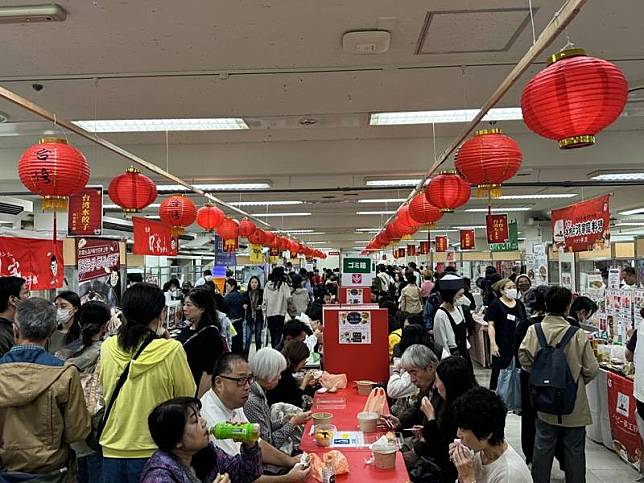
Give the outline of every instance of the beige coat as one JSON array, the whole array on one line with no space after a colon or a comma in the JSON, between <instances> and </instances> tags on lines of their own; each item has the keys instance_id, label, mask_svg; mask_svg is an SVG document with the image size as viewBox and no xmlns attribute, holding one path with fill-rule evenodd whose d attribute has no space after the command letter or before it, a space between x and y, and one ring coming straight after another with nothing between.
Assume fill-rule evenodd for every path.
<instances>
[{"instance_id":1,"label":"beige coat","mask_svg":"<svg viewBox=\"0 0 644 483\"><path fill-rule=\"evenodd\" d=\"M558 423L558 416L539 412L537 417L548 424L567 427L579 427L592 424L592 419L589 408L585 386L597 375L599 366L589 341L584 331L579 329L564 349L567 361L573 377L578 383L577 395L573 412L569 415L562 416L562 423ZM530 372L535 358L540 346L534 325L531 325L518 351L519 359L524 370ZM557 344L563 337L570 325L563 317L547 315L542 322L542 327L547 343L552 346Z\"/></svg>"},{"instance_id":2,"label":"beige coat","mask_svg":"<svg viewBox=\"0 0 644 483\"><path fill-rule=\"evenodd\" d=\"M414 284L408 284L402 289L399 301L400 303L400 311L413 314L423 313L423 307L421 299L421 292L418 286Z\"/></svg>"}]
</instances>

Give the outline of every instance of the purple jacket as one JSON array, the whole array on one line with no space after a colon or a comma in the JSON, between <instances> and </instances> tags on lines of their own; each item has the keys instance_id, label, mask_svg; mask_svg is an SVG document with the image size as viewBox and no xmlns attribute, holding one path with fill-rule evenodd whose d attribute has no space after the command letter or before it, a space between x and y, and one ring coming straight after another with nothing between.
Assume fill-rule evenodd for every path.
<instances>
[{"instance_id":1,"label":"purple jacket","mask_svg":"<svg viewBox=\"0 0 644 483\"><path fill-rule=\"evenodd\" d=\"M212 483L218 473L223 474L227 472L232 483L250 483L262 475L262 462L260 449L258 444L249 449L245 445L241 445L241 455L231 456L210 443L206 450L202 450L208 453L212 469L208 475L202 482L207 483ZM193 483L198 481L195 476L189 474L187 470L175 456L162 450L157 450L147 462L141 475L140 483Z\"/></svg>"}]
</instances>

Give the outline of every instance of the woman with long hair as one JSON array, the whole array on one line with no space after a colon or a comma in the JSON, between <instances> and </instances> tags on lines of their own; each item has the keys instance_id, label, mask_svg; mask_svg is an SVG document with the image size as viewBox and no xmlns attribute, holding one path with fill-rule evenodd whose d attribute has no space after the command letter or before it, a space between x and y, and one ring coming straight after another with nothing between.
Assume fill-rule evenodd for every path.
<instances>
[{"instance_id":1,"label":"woman with long hair","mask_svg":"<svg viewBox=\"0 0 644 483\"><path fill-rule=\"evenodd\" d=\"M185 396L194 397L196 386L187 361L186 354L180 342L170 339L164 324L166 314L165 297L160 287L146 283L131 285L122 298L122 311L125 322L120 328L117 336L108 338L101 346L101 363L100 379L103 389L106 406L106 422L100 438L103 454L103 483L138 483L144 465L157 448L148 431L147 418L151 411L162 402L176 397ZM116 395L117 383L120 379L124 381Z\"/></svg>"},{"instance_id":2,"label":"woman with long hair","mask_svg":"<svg viewBox=\"0 0 644 483\"><path fill-rule=\"evenodd\" d=\"M81 331L77 315L78 311L81 307L81 301L79 295L72 291L63 291L56 296L54 303L57 308L57 313L56 317L57 323L57 329L50 337L47 348L48 352L55 354L66 346L69 346L80 339Z\"/></svg>"},{"instance_id":3,"label":"woman with long hair","mask_svg":"<svg viewBox=\"0 0 644 483\"><path fill-rule=\"evenodd\" d=\"M309 348L304 342L294 339L285 344L282 353L287 363L287 367L281 372L281 376L277 385L274 389L267 391L266 396L270 405L280 402L291 404L305 410L303 397L305 394L312 395L311 386L314 380L312 371L307 372L300 383L295 379L294 374L302 370L310 354Z\"/></svg>"},{"instance_id":4,"label":"woman with long hair","mask_svg":"<svg viewBox=\"0 0 644 483\"><path fill-rule=\"evenodd\" d=\"M291 278L292 286L291 294L288 300L288 312L291 318L299 317L302 313L306 313L309 303L309 293L303 286L303 278L298 274L293 274Z\"/></svg>"},{"instance_id":5,"label":"woman with long hair","mask_svg":"<svg viewBox=\"0 0 644 483\"><path fill-rule=\"evenodd\" d=\"M239 354L243 354L243 345L244 341L243 336L243 330L244 310L243 306L244 302L244 298L239 289L236 279L229 277L225 283L226 293L224 300L227 306L227 309L226 313L231 320L236 333L232 340L231 352Z\"/></svg>"},{"instance_id":6,"label":"woman with long hair","mask_svg":"<svg viewBox=\"0 0 644 483\"><path fill-rule=\"evenodd\" d=\"M288 309L288 299L291 295L290 283L283 266L277 266L273 270L269 277L269 282L265 285L262 307L262 311L267 320L267 324L271 339L271 347L276 347L280 342L286 314Z\"/></svg>"},{"instance_id":7,"label":"woman with long hair","mask_svg":"<svg viewBox=\"0 0 644 483\"><path fill-rule=\"evenodd\" d=\"M260 280L257 276L253 276L248 280L247 289L244 294L244 302L243 307L246 313L245 319L244 338L244 353L248 356L252 337L254 334L256 351L260 349L262 345L261 336L264 322L262 313L263 293Z\"/></svg>"}]
</instances>

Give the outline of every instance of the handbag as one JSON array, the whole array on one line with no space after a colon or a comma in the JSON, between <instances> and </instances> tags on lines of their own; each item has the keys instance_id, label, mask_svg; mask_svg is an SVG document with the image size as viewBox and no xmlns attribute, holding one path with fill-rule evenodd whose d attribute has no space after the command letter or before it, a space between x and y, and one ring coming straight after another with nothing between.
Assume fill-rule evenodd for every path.
<instances>
[{"instance_id":1,"label":"handbag","mask_svg":"<svg viewBox=\"0 0 644 483\"><path fill-rule=\"evenodd\" d=\"M520 374L521 369L516 367L514 358L512 358L510 365L506 369L502 369L499 374L496 393L505 403L509 411L517 411L521 410L521 397Z\"/></svg>"}]
</instances>

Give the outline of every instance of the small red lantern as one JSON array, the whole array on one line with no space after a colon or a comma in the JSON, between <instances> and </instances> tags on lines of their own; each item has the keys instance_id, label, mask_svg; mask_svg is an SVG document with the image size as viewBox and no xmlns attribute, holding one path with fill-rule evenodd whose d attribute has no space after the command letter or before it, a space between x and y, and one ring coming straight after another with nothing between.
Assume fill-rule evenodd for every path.
<instances>
[{"instance_id":1,"label":"small red lantern","mask_svg":"<svg viewBox=\"0 0 644 483\"><path fill-rule=\"evenodd\" d=\"M558 141L560 148L565 149L589 146L595 143L595 135L616 120L623 110L627 100L628 88L626 78L616 65L604 60L587 56L583 49L569 49L557 53L550 57L548 66L529 81L523 91L521 99L521 107L525 124L533 131L541 136Z\"/></svg>"},{"instance_id":2,"label":"small red lantern","mask_svg":"<svg viewBox=\"0 0 644 483\"><path fill-rule=\"evenodd\" d=\"M266 238L266 233L262 230L258 228L255 231L249 235L248 238L249 243L256 245L264 245Z\"/></svg>"},{"instance_id":3,"label":"small red lantern","mask_svg":"<svg viewBox=\"0 0 644 483\"><path fill-rule=\"evenodd\" d=\"M135 213L145 208L155 201L157 197L157 191L155 183L147 176L142 174L141 171L131 166L122 174L112 179L108 187L108 195L113 202L122 208L124 213Z\"/></svg>"},{"instance_id":4,"label":"small red lantern","mask_svg":"<svg viewBox=\"0 0 644 483\"><path fill-rule=\"evenodd\" d=\"M434 226L436 222L440 220L443 215L442 211L431 203L426 197L424 193L417 194L409 204L409 209L408 213L412 220L424 225Z\"/></svg>"},{"instance_id":5,"label":"small red lantern","mask_svg":"<svg viewBox=\"0 0 644 483\"><path fill-rule=\"evenodd\" d=\"M265 237L264 240L264 245L271 248L277 248L276 242L277 238L277 236L272 232L267 230L263 232Z\"/></svg>"},{"instance_id":6,"label":"small red lantern","mask_svg":"<svg viewBox=\"0 0 644 483\"><path fill-rule=\"evenodd\" d=\"M455 166L457 171L468 183L477 185L479 197L488 193L493 197L501 196L501 184L509 179L517 173L520 167L522 159L522 154L518 144L511 138L503 134L500 129L478 130L475 136L464 143L456 154Z\"/></svg>"},{"instance_id":7,"label":"small red lantern","mask_svg":"<svg viewBox=\"0 0 644 483\"><path fill-rule=\"evenodd\" d=\"M90 172L88 164L83 154L75 148L67 144L67 140L55 138L43 138L39 143L28 148L22 155L18 163L18 174L23 185L31 192L44 197L43 210L51 210L64 209L67 205L67 197L82 190L89 180Z\"/></svg>"},{"instance_id":8,"label":"small red lantern","mask_svg":"<svg viewBox=\"0 0 644 483\"><path fill-rule=\"evenodd\" d=\"M196 218L197 210L193 202L186 196L182 194L174 194L163 200L159 209L159 215L162 222L170 226L173 235L176 236L182 233L186 227L192 224Z\"/></svg>"},{"instance_id":9,"label":"small red lantern","mask_svg":"<svg viewBox=\"0 0 644 483\"><path fill-rule=\"evenodd\" d=\"M223 221L225 217L224 213L221 209L210 204L207 204L197 210L196 221L197 219L197 224L207 231L212 231L216 229Z\"/></svg>"},{"instance_id":10,"label":"small red lantern","mask_svg":"<svg viewBox=\"0 0 644 483\"><path fill-rule=\"evenodd\" d=\"M432 178L430 182L425 189L425 195L428 202L445 212L452 212L457 208L465 204L470 199L471 191L470 184L465 181L453 171L443 171L437 176Z\"/></svg>"},{"instance_id":11,"label":"small red lantern","mask_svg":"<svg viewBox=\"0 0 644 483\"><path fill-rule=\"evenodd\" d=\"M422 223L418 222L411 217L409 211L409 205L405 204L398 211L395 218L394 223L398 232L402 233L404 237L409 236L417 232Z\"/></svg>"},{"instance_id":12,"label":"small red lantern","mask_svg":"<svg viewBox=\"0 0 644 483\"><path fill-rule=\"evenodd\" d=\"M226 217L222 222L216 229L217 234L224 240L236 240L239 235L239 223L235 220L231 218Z\"/></svg>"},{"instance_id":13,"label":"small red lantern","mask_svg":"<svg viewBox=\"0 0 644 483\"><path fill-rule=\"evenodd\" d=\"M281 252L285 251L289 249L289 239L285 237L281 236L277 236L277 247Z\"/></svg>"},{"instance_id":14,"label":"small red lantern","mask_svg":"<svg viewBox=\"0 0 644 483\"><path fill-rule=\"evenodd\" d=\"M243 218L239 225L239 235L243 237L247 237L253 233L256 229L257 228L254 222L247 218Z\"/></svg>"},{"instance_id":15,"label":"small red lantern","mask_svg":"<svg viewBox=\"0 0 644 483\"><path fill-rule=\"evenodd\" d=\"M385 233L388 239L392 240L392 241L396 240L400 240L403 236L403 233L400 233L397 228L392 222L385 227Z\"/></svg>"}]
</instances>

